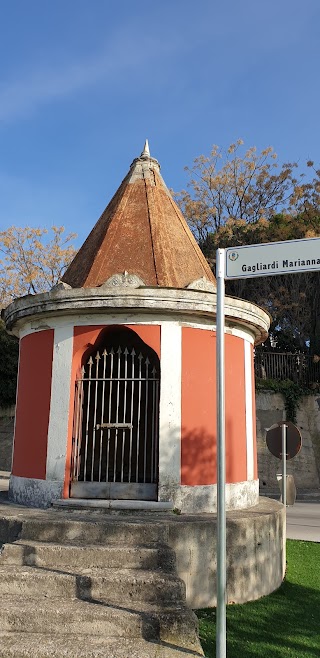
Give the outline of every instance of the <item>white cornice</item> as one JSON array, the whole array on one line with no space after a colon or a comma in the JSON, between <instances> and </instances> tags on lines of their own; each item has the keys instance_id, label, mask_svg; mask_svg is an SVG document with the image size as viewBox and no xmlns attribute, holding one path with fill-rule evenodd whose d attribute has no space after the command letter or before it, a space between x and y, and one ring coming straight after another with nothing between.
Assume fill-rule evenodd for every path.
<instances>
[{"instance_id":1,"label":"white cornice","mask_svg":"<svg viewBox=\"0 0 320 658\"><path fill-rule=\"evenodd\" d=\"M211 319L215 323L216 311L216 293L205 291L186 289L162 288L128 288L116 287L116 289L100 287L96 288L56 289L49 292L36 295L30 295L17 299L4 310L2 314L8 330L18 334L24 323L33 319L78 315L82 313L121 313L125 311L148 314L154 317L158 314L171 316L174 321L187 315L195 319ZM230 327L244 327L252 332L256 344L266 339L270 321L268 314L257 306L246 301L236 298L226 297L225 302L226 325Z\"/></svg>"}]
</instances>

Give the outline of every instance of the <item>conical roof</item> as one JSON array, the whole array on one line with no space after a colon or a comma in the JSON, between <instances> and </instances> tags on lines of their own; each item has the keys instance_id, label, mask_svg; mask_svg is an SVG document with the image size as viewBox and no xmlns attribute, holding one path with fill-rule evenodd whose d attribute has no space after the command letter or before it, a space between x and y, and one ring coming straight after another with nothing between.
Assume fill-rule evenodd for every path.
<instances>
[{"instance_id":1,"label":"conical roof","mask_svg":"<svg viewBox=\"0 0 320 658\"><path fill-rule=\"evenodd\" d=\"M178 207L169 192L161 176L159 163L150 155L147 141L140 156L134 160L126 177L61 279L72 287L95 287L103 285L111 276L121 273L135 274L148 286L183 288L203 277L211 283L215 283L215 279L209 266Z\"/></svg>"}]
</instances>

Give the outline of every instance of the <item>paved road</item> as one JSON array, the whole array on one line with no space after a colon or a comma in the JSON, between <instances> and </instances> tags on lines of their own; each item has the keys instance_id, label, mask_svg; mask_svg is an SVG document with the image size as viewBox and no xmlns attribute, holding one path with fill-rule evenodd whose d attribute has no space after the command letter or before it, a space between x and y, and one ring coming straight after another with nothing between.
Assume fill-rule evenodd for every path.
<instances>
[{"instance_id":1,"label":"paved road","mask_svg":"<svg viewBox=\"0 0 320 658\"><path fill-rule=\"evenodd\" d=\"M290 507L287 507L287 539L296 539L320 542L320 503L296 502L294 506Z\"/></svg>"}]
</instances>

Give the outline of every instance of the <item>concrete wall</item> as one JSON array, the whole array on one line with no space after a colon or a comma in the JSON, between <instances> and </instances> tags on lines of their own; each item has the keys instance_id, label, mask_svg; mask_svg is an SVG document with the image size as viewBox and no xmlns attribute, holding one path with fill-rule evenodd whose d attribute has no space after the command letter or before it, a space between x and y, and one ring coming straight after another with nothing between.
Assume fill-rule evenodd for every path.
<instances>
[{"instance_id":1,"label":"concrete wall","mask_svg":"<svg viewBox=\"0 0 320 658\"><path fill-rule=\"evenodd\" d=\"M302 433L302 447L300 452L294 459L287 461L287 474L293 474L298 491L319 489L320 485L320 396L306 396L301 401L297 411L296 424ZM267 429L275 423L285 419L285 402L282 394L266 391L257 393L256 399L257 427L258 473L260 481L260 491L266 490L268 492L279 491L276 474L281 472L281 462L268 451L265 439Z\"/></svg>"},{"instance_id":2,"label":"concrete wall","mask_svg":"<svg viewBox=\"0 0 320 658\"><path fill-rule=\"evenodd\" d=\"M247 510L236 510L227 514L227 603L241 603L251 600L255 600L272 592L280 586L285 572L285 518L283 506L276 501L260 497L259 504ZM216 518L202 515L188 516L177 516L177 522L168 524L168 542L176 554L178 575L185 581L188 604L194 609L216 606L216 547L217 535Z\"/></svg>"}]
</instances>

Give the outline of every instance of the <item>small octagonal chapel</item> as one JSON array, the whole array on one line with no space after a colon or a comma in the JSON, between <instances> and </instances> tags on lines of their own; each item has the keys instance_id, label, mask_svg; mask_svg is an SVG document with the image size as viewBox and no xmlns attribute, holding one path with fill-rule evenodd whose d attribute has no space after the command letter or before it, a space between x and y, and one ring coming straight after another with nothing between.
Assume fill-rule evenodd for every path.
<instances>
[{"instance_id":1,"label":"small octagonal chapel","mask_svg":"<svg viewBox=\"0 0 320 658\"><path fill-rule=\"evenodd\" d=\"M106 502L111 508L117 504L150 508L174 507L184 512L212 512L216 510L216 290L213 274L161 176L159 162L150 156L147 141L143 151L133 162L127 175L59 283L50 292L16 299L3 313L7 328L20 337L20 355L13 460L9 494L12 501L34 506L48 506L57 499ZM226 298L226 497L228 509L245 509L258 503L258 491L253 362L253 345L265 338L269 323L269 316L256 306L238 299Z\"/></svg>"}]
</instances>

